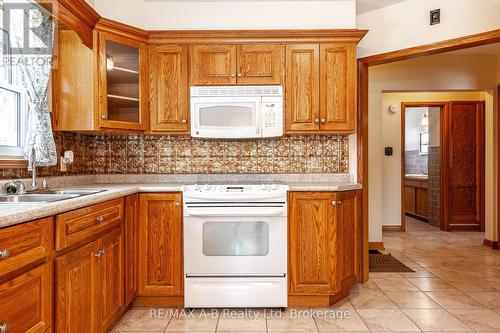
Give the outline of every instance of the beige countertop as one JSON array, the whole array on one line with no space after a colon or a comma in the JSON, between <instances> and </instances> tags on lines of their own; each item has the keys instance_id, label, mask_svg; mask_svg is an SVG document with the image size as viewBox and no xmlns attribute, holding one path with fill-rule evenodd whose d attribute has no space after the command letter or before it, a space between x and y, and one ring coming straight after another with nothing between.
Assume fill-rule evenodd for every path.
<instances>
[{"instance_id":1,"label":"beige countertop","mask_svg":"<svg viewBox=\"0 0 500 333\"><path fill-rule=\"evenodd\" d=\"M405 177L405 179L412 180L423 181L427 181L428 179L428 175L422 174L406 174Z\"/></svg>"},{"instance_id":2,"label":"beige countertop","mask_svg":"<svg viewBox=\"0 0 500 333\"><path fill-rule=\"evenodd\" d=\"M78 188L85 189L102 189L107 191L98 193L60 201L49 203L26 204L22 203L10 204L0 204L0 228L11 226L25 222L59 214L68 211L84 207L109 200L137 193L158 192L179 192L186 183L165 183L142 183L120 184L109 183L73 186L64 187L65 189L70 188L74 189ZM361 189L361 185L353 182L294 182L286 183L289 187L290 191L348 191Z\"/></svg>"}]
</instances>

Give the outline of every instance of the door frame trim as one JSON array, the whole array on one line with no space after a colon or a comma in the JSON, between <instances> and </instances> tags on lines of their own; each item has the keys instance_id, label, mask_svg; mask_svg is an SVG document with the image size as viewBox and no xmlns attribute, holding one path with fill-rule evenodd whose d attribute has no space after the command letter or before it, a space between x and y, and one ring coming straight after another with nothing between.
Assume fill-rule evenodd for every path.
<instances>
[{"instance_id":1,"label":"door frame trim","mask_svg":"<svg viewBox=\"0 0 500 333\"><path fill-rule=\"evenodd\" d=\"M369 251L368 232L369 228L368 213L369 198L368 193L368 120L369 67L381 64L394 62L409 59L473 47L500 42L500 29L490 31L461 37L423 45L396 51L383 53L358 59L358 91L357 95L358 99L357 103L358 107L358 133L357 137L358 167L357 173L358 177L358 182L362 183L362 196L360 201L360 205L362 210L361 232L362 246L363 247L360 280L360 282L366 282L369 278ZM499 222L499 238L500 236L500 220ZM500 189L500 179L498 185Z\"/></svg>"},{"instance_id":2,"label":"door frame trim","mask_svg":"<svg viewBox=\"0 0 500 333\"><path fill-rule=\"evenodd\" d=\"M440 230L448 230L448 201L446 201L448 185L448 161L446 157L448 150L448 130L446 124L448 117L449 102L403 102L401 104L401 231L406 231L405 209L404 205L405 191L405 172L406 168L405 153L405 146L406 140L405 133L406 107L441 107L440 116L440 218Z\"/></svg>"}]
</instances>

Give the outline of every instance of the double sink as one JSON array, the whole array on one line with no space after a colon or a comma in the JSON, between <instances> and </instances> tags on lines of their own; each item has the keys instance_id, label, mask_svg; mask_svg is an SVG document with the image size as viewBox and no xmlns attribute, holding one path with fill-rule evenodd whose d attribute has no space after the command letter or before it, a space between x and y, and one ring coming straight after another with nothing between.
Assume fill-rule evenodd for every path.
<instances>
[{"instance_id":1,"label":"double sink","mask_svg":"<svg viewBox=\"0 0 500 333\"><path fill-rule=\"evenodd\" d=\"M61 201L99 193L106 191L107 190L95 189L69 189L65 190L45 190L34 192L29 192L24 194L6 195L0 195L0 204L22 204L49 203Z\"/></svg>"}]
</instances>

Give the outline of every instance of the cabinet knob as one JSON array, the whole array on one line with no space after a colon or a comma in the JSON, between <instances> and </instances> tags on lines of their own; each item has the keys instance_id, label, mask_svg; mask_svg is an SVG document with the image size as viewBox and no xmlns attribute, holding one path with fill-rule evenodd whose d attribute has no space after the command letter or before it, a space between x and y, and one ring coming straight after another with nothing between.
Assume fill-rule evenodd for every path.
<instances>
[{"instance_id":1,"label":"cabinet knob","mask_svg":"<svg viewBox=\"0 0 500 333\"><path fill-rule=\"evenodd\" d=\"M102 216L98 216L96 219L96 220L98 223L102 223L104 221L104 217Z\"/></svg>"},{"instance_id":2,"label":"cabinet knob","mask_svg":"<svg viewBox=\"0 0 500 333\"><path fill-rule=\"evenodd\" d=\"M102 114L101 119L106 120L107 119L107 115L103 115Z\"/></svg>"},{"instance_id":3,"label":"cabinet knob","mask_svg":"<svg viewBox=\"0 0 500 333\"><path fill-rule=\"evenodd\" d=\"M0 251L0 258L5 259L9 257L10 257L10 251L8 249L4 249Z\"/></svg>"},{"instance_id":4,"label":"cabinet knob","mask_svg":"<svg viewBox=\"0 0 500 333\"><path fill-rule=\"evenodd\" d=\"M238 77L242 77L242 74L240 73L237 74Z\"/></svg>"},{"instance_id":5,"label":"cabinet knob","mask_svg":"<svg viewBox=\"0 0 500 333\"><path fill-rule=\"evenodd\" d=\"M322 118L324 119L321 119L321 123L324 124L326 124L326 119Z\"/></svg>"},{"instance_id":6,"label":"cabinet knob","mask_svg":"<svg viewBox=\"0 0 500 333\"><path fill-rule=\"evenodd\" d=\"M0 332L3 333L7 333L9 329L9 324L7 322L3 322L5 323L0 324Z\"/></svg>"},{"instance_id":7,"label":"cabinet knob","mask_svg":"<svg viewBox=\"0 0 500 333\"><path fill-rule=\"evenodd\" d=\"M236 73L232 73L231 76L231 77L235 78L233 77L236 77Z\"/></svg>"},{"instance_id":8,"label":"cabinet knob","mask_svg":"<svg viewBox=\"0 0 500 333\"><path fill-rule=\"evenodd\" d=\"M342 201L337 201L335 200L330 203L334 206L341 205L342 205Z\"/></svg>"},{"instance_id":9,"label":"cabinet knob","mask_svg":"<svg viewBox=\"0 0 500 333\"><path fill-rule=\"evenodd\" d=\"M104 256L105 254L105 250L102 249L102 250L97 251L95 255L95 257L100 258Z\"/></svg>"},{"instance_id":10,"label":"cabinet knob","mask_svg":"<svg viewBox=\"0 0 500 333\"><path fill-rule=\"evenodd\" d=\"M175 205L176 208L179 208L180 207L180 203L176 202Z\"/></svg>"},{"instance_id":11,"label":"cabinet knob","mask_svg":"<svg viewBox=\"0 0 500 333\"><path fill-rule=\"evenodd\" d=\"M182 119L181 122L182 124L186 124L187 122L187 120L186 119Z\"/></svg>"},{"instance_id":12,"label":"cabinet knob","mask_svg":"<svg viewBox=\"0 0 500 333\"><path fill-rule=\"evenodd\" d=\"M317 118L313 121L317 124L319 124L320 120L321 119Z\"/></svg>"}]
</instances>

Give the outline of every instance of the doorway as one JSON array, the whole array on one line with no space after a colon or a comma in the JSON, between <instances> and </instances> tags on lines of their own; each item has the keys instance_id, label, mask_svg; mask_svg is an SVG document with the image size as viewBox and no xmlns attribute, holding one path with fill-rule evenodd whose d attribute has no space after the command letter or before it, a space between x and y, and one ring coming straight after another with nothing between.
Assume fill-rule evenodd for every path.
<instances>
[{"instance_id":1,"label":"doorway","mask_svg":"<svg viewBox=\"0 0 500 333\"><path fill-rule=\"evenodd\" d=\"M443 230L442 215L442 200L441 177L444 171L443 167L442 144L443 139L441 126L444 122L443 115L448 103L437 103L417 102L411 103L403 102L401 109L401 148L402 177L401 181L402 187L401 198L402 202L401 223L401 230L405 232L407 219L415 219Z\"/></svg>"}]
</instances>

